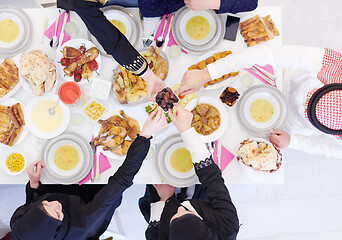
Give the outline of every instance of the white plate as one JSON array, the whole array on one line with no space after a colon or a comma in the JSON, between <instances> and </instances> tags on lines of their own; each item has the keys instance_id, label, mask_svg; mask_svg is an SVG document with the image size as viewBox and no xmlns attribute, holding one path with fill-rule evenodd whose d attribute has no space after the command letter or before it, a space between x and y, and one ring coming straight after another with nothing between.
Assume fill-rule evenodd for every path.
<instances>
[{"instance_id":1,"label":"white plate","mask_svg":"<svg viewBox=\"0 0 342 240\"><path fill-rule=\"evenodd\" d=\"M217 109L219 111L221 120L219 128L217 129L212 133L208 135L203 135L199 134L203 142L208 143L209 143L218 139L224 134L227 128L228 124L228 116L227 111L222 103L218 100L214 98L205 96L203 96L199 98L199 102L197 98L192 100L186 107L185 109L192 111L197 105L198 104L203 103L211 105Z\"/></svg>"},{"instance_id":2,"label":"white plate","mask_svg":"<svg viewBox=\"0 0 342 240\"><path fill-rule=\"evenodd\" d=\"M6 94L2 97L0 99L0 104L5 100L9 98L13 95L19 90L21 86L20 81L20 74L19 65L17 65L16 61L12 58L11 60L14 62L18 69L19 73L19 80L12 90L11 90ZM3 58L0 62L2 65L2 63L4 59Z\"/></svg>"},{"instance_id":3,"label":"white plate","mask_svg":"<svg viewBox=\"0 0 342 240\"><path fill-rule=\"evenodd\" d=\"M222 88L227 85L228 81L231 82L237 78L238 77L240 73L238 75L229 77L230 78L226 78L219 82L212 85L208 85L205 89L204 87L201 89L206 90L214 90ZM216 53L221 52L223 51L210 51L201 56L195 61L189 67L194 64L196 64L203 60L204 60L214 55Z\"/></svg>"},{"instance_id":4,"label":"white plate","mask_svg":"<svg viewBox=\"0 0 342 240\"><path fill-rule=\"evenodd\" d=\"M115 20L120 20L125 25L126 29L126 37L133 46L136 46L138 41L140 37L140 29L139 25L134 18L132 13L125 8L119 6L111 5L101 8L101 9L108 20L117 19ZM107 57L113 57L110 55L108 55L96 38L88 32L88 39L95 44L102 54Z\"/></svg>"},{"instance_id":5,"label":"white plate","mask_svg":"<svg viewBox=\"0 0 342 240\"><path fill-rule=\"evenodd\" d=\"M177 11L174 18L172 22L172 32L175 40L178 45L182 48L188 52L192 54L203 54L217 47L223 39L225 26L224 25L224 21L222 16L217 14L212 10L207 10L199 12L193 11L184 6ZM193 16L199 15L200 14L205 17L209 22L211 26L211 30L206 39L199 41L197 41L189 38L185 32L185 27L187 20Z\"/></svg>"},{"instance_id":6,"label":"white plate","mask_svg":"<svg viewBox=\"0 0 342 240\"><path fill-rule=\"evenodd\" d=\"M103 147L102 146L98 146L97 149L97 151L99 151L107 157L113 159L125 159L126 157L126 155L120 156L122 155L118 155L110 151L103 151ZM120 112L121 109L115 109L117 110L112 110L108 111L102 115L99 119L104 120L105 120L114 115L117 115L121 117ZM126 110L124 110L125 114L130 117L138 121L140 129L141 130L143 125L141 123L137 116ZM94 138L97 137L101 127L101 124L97 123L96 122L93 132ZM124 139L127 140L133 140L128 137L128 136Z\"/></svg>"},{"instance_id":7,"label":"white plate","mask_svg":"<svg viewBox=\"0 0 342 240\"><path fill-rule=\"evenodd\" d=\"M8 43L2 42L0 40L0 48L2 48L7 49L12 48L19 44L22 40L24 36L24 25L22 19L16 14L12 12L0 12L0 21L7 19L9 19L16 23L18 25L19 31L18 37L12 42Z\"/></svg>"},{"instance_id":8,"label":"white plate","mask_svg":"<svg viewBox=\"0 0 342 240\"><path fill-rule=\"evenodd\" d=\"M84 44L84 45L87 51L88 50L93 47L95 47L95 45L91 42L87 40L83 39L73 39L64 43L61 47L61 51L57 52L56 57L56 63L57 73L60 77L66 81L70 81L74 82L74 76L70 77L64 74L64 70L65 66L63 66L59 63L62 58L63 58L63 54L62 52L64 47L66 46L73 47L77 49L82 45ZM81 85L86 84L92 80L92 78L97 77L98 75L95 70L94 72L93 70L91 77L87 80L88 79L83 79L79 82L76 82ZM101 64L102 62L101 55L99 52L99 54L96 58L97 64L98 62L98 67L97 72L100 73L101 69Z\"/></svg>"},{"instance_id":9,"label":"white plate","mask_svg":"<svg viewBox=\"0 0 342 240\"><path fill-rule=\"evenodd\" d=\"M269 130L276 128L279 128L285 123L287 114L287 106L285 98L283 94L279 90L274 87L267 85L262 84L251 87L243 93L243 95L238 102L238 111L237 111L239 122L244 126L247 131L256 136L261 137L265 137L269 135ZM272 118L268 121L263 123L257 122L251 118L249 112L250 106L256 99L264 99L268 101L272 104L274 112Z\"/></svg>"},{"instance_id":10,"label":"white plate","mask_svg":"<svg viewBox=\"0 0 342 240\"><path fill-rule=\"evenodd\" d=\"M163 180L164 180L169 184L176 187L185 187L190 186L198 182L198 178L193 167L189 172L183 173L176 172L171 166L170 161L170 156L174 150L180 147L184 147L184 144L180 135L176 134L171 136L170 136L163 141L157 148L156 158L155 156L156 167L159 173Z\"/></svg>"},{"instance_id":11,"label":"white plate","mask_svg":"<svg viewBox=\"0 0 342 240\"><path fill-rule=\"evenodd\" d=\"M29 83L26 79L26 78L21 75L21 68L20 61L22 54L21 52L20 54L19 54L13 58L13 60L18 67L19 71L19 78L20 84L26 92L30 94L32 97L36 96L33 92L33 91ZM49 61L56 65L56 79L53 87L50 92L51 93L56 93L57 91L58 79L57 74L58 76L57 69L57 65L55 61L50 55L49 53L43 50L39 49L33 49L27 52L28 53L32 51L38 50L42 52L48 56Z\"/></svg>"},{"instance_id":12,"label":"white plate","mask_svg":"<svg viewBox=\"0 0 342 240\"><path fill-rule=\"evenodd\" d=\"M58 96L54 94L48 93L47 92L44 96L32 98L28 104L25 111L25 121L28 128L31 133L37 137L44 139L48 139L56 137L64 132L68 126L70 121L70 111L68 107L63 103L59 101L58 105L60 105L62 109L64 114L64 118L62 123L59 128L51 132L44 132L40 130L36 127L32 121L32 112L37 103L43 100L50 99L54 101L58 100Z\"/></svg>"},{"instance_id":13,"label":"white plate","mask_svg":"<svg viewBox=\"0 0 342 240\"><path fill-rule=\"evenodd\" d=\"M12 98L10 98L3 101L1 101L0 105L7 106L11 106L17 103L20 103L22 110L22 111L24 114L25 117L25 105L21 102L19 100ZM17 141L13 146L14 146L20 143L25 139L28 134L28 128L26 122L24 126L22 126L23 129L18 140ZM10 147L10 146L0 143L0 147Z\"/></svg>"},{"instance_id":14,"label":"white plate","mask_svg":"<svg viewBox=\"0 0 342 240\"><path fill-rule=\"evenodd\" d=\"M40 154L40 158L45 166L42 171L48 178L57 183L64 184L73 184L77 183L83 179L87 176L92 167L92 162L93 156L92 151L89 144L84 138L77 134L72 132L67 132L57 137L52 139L45 142L43 146ZM54 163L53 156L57 148L65 144L69 144L76 148L79 154L80 159L78 164L73 170L69 171L65 171L58 168Z\"/></svg>"},{"instance_id":15,"label":"white plate","mask_svg":"<svg viewBox=\"0 0 342 240\"><path fill-rule=\"evenodd\" d=\"M25 171L25 170L27 166L27 159L25 155L22 152L18 151L8 151L3 153L1 158L2 166L5 172L10 175L18 175ZM24 165L23 169L18 172L12 172L8 169L6 165L7 157L13 153L19 153L24 159Z\"/></svg>"}]
</instances>

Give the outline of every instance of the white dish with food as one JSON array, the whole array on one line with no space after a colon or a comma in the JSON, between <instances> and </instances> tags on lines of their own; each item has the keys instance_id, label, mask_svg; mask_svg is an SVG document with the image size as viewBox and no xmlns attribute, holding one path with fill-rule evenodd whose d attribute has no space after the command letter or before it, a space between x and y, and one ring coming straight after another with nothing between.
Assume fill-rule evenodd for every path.
<instances>
[{"instance_id":1,"label":"white dish with food","mask_svg":"<svg viewBox=\"0 0 342 240\"><path fill-rule=\"evenodd\" d=\"M0 105L5 106L11 106L17 103L20 103L21 108L24 115L25 117L25 110L26 108L24 104L18 100L13 98L9 98L5 100L0 102ZM13 146L14 146L24 141L26 137L27 136L29 131L27 125L28 124L26 124L22 126L23 129L20 135L20 136ZM5 147L10 147L10 146L0 143L0 148L2 147L7 148Z\"/></svg>"},{"instance_id":2,"label":"white dish with food","mask_svg":"<svg viewBox=\"0 0 342 240\"><path fill-rule=\"evenodd\" d=\"M126 154L124 155L119 155L110 151L111 150L103 150L103 146L102 145L98 145L100 146L97 146L97 151L101 151L102 154L109 158L114 159L118 159L122 160L126 158ZM109 110L100 117L99 120L105 120L111 117L112 116L117 115L121 117L122 117L120 114L120 110ZM139 118L135 117L135 115L129 111L125 110L124 109L125 114L129 117L132 118L138 122L140 130L140 132L143 126ZM98 136L99 133L101 128L101 124L97 122L94 126L93 133L94 137ZM132 141L132 139L128 136L126 136L125 139L126 140ZM122 146L120 145L116 148L120 148Z\"/></svg>"},{"instance_id":3,"label":"white dish with food","mask_svg":"<svg viewBox=\"0 0 342 240\"><path fill-rule=\"evenodd\" d=\"M280 128L285 122L287 115L287 106L285 98L283 94L279 90L272 86L262 84L251 87L244 92L242 97L238 102L238 109L237 113L239 121L245 128L250 133L259 137L265 137L269 135L269 130L276 128Z\"/></svg>"},{"instance_id":4,"label":"white dish with food","mask_svg":"<svg viewBox=\"0 0 342 240\"><path fill-rule=\"evenodd\" d=\"M44 168L43 174L53 181L59 184L74 184L79 182L86 177L89 173L93 165L93 155L90 146L86 140L81 136L76 133L72 132L65 132L57 137L47 140L42 147L40 158L45 167ZM78 153L78 161L78 162L71 163L72 168L68 164L60 165L65 163L66 158L59 158L62 156L67 156L72 157L74 161ZM61 154L58 153L59 149L65 146L72 148L62 149Z\"/></svg>"},{"instance_id":5,"label":"white dish with food","mask_svg":"<svg viewBox=\"0 0 342 240\"><path fill-rule=\"evenodd\" d=\"M27 166L27 159L25 155L21 152L15 151L8 151L2 153L1 162L2 162L2 166L5 172L10 175L18 175L24 172ZM14 168L22 166L21 170L17 171L11 171L7 165L8 164L12 164L9 162L13 162L13 159L16 159L16 164L11 166L14 167ZM15 154L16 154L16 156L12 155ZM23 160L23 163L20 161ZM20 163L18 161L19 159ZM17 158L19 157L20 159ZM18 154L20 155L17 155Z\"/></svg>"},{"instance_id":6,"label":"white dish with food","mask_svg":"<svg viewBox=\"0 0 342 240\"><path fill-rule=\"evenodd\" d=\"M276 149L272 143L262 138L248 138L241 143L237 149L236 154L237 159L242 169L250 178L261 179L268 176L273 173L279 170L282 164L282 154L279 149Z\"/></svg>"},{"instance_id":7,"label":"white dish with food","mask_svg":"<svg viewBox=\"0 0 342 240\"><path fill-rule=\"evenodd\" d=\"M90 99L87 104L86 104L82 110L82 112L85 116L85 117L89 118L94 122L96 123L101 117L103 115L104 115L107 110L107 108L102 103L95 99Z\"/></svg>"},{"instance_id":8,"label":"white dish with food","mask_svg":"<svg viewBox=\"0 0 342 240\"><path fill-rule=\"evenodd\" d=\"M181 136L179 134L175 134L168 137L162 143L157 146L157 152L155 158L156 167L163 181L173 186L178 187L186 187L198 183L198 178L195 172L193 166L190 171L184 173L180 173L174 170L170 163L170 157L173 152L177 149L184 146Z\"/></svg>"},{"instance_id":9,"label":"white dish with food","mask_svg":"<svg viewBox=\"0 0 342 240\"><path fill-rule=\"evenodd\" d=\"M25 111L25 121L27 125L30 132L34 135L40 138L47 139L53 138L61 134L65 131L69 124L70 120L70 111L68 107L63 103L59 100L57 95L48 93L43 96L33 98L28 104ZM48 109L54 106L57 98L59 101L55 109L55 114L50 116Z\"/></svg>"},{"instance_id":10,"label":"white dish with food","mask_svg":"<svg viewBox=\"0 0 342 240\"><path fill-rule=\"evenodd\" d=\"M4 49L12 48L19 44L23 39L24 35L24 25L21 19L16 14L9 12L0 12L0 48L6 48Z\"/></svg>"},{"instance_id":11,"label":"white dish with food","mask_svg":"<svg viewBox=\"0 0 342 240\"><path fill-rule=\"evenodd\" d=\"M91 42L87 40L83 39L73 39L64 43L61 47L61 51L57 52L56 57L57 72L58 74L63 80L68 81L73 81L74 83L74 76L71 77L66 75L64 71L65 66L64 66L60 63L62 58L63 58L63 52L62 52L64 47L72 47L79 50L80 46L83 46L88 50L93 47L95 47L95 45ZM83 85L88 83L100 73L101 69L101 62L102 64L101 54L99 53L97 57L95 59L98 65L98 66L97 70L92 72L90 77L88 80L82 78L81 81L77 82L79 84Z\"/></svg>"},{"instance_id":12,"label":"white dish with food","mask_svg":"<svg viewBox=\"0 0 342 240\"><path fill-rule=\"evenodd\" d=\"M199 134L203 142L208 143L216 140L220 138L225 132L227 128L228 124L228 116L227 111L222 102L214 98L205 96L203 96L198 99L194 99L187 105L185 109L191 111L199 104L207 104L212 106L217 109L220 115L220 126L214 131L210 134L209 135L205 135Z\"/></svg>"},{"instance_id":13,"label":"white dish with food","mask_svg":"<svg viewBox=\"0 0 342 240\"><path fill-rule=\"evenodd\" d=\"M20 89L21 85L22 84L19 84L20 79L19 78L19 65L17 65L17 64L14 58L8 60L12 61L13 66L11 67L15 68L16 67L18 70L18 76L16 84L15 82L13 87L10 91L9 89L5 90L7 92L3 92L2 88L0 87L0 102L1 102L9 98L13 95ZM1 59L0 62L2 65L5 59ZM9 69L6 68L5 72L9 70ZM1 70L0 69L0 74L3 74ZM1 97L1 95L2 95L4 96ZM12 68L11 70L13 70ZM15 64L15 67L14 66Z\"/></svg>"},{"instance_id":14,"label":"white dish with food","mask_svg":"<svg viewBox=\"0 0 342 240\"><path fill-rule=\"evenodd\" d=\"M98 78L94 78L92 81L90 91L90 95L95 98L101 100L107 100L111 90L112 84L112 82Z\"/></svg>"}]
</instances>

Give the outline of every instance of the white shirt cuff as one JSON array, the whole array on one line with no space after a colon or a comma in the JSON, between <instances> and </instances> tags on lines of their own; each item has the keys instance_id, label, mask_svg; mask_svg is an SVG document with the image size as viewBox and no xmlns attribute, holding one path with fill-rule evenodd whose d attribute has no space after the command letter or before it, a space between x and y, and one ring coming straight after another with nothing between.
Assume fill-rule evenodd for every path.
<instances>
[{"instance_id":1,"label":"white shirt cuff","mask_svg":"<svg viewBox=\"0 0 342 240\"><path fill-rule=\"evenodd\" d=\"M181 136L185 145L185 146L190 152L193 163L197 163L203 160L204 160L210 156L210 153L203 142L202 141L199 135L195 130L194 128L191 128L181 133Z\"/></svg>"},{"instance_id":2,"label":"white shirt cuff","mask_svg":"<svg viewBox=\"0 0 342 240\"><path fill-rule=\"evenodd\" d=\"M299 141L299 136L295 135L291 135L289 147L288 145L288 148L297 149L298 149Z\"/></svg>"},{"instance_id":3,"label":"white shirt cuff","mask_svg":"<svg viewBox=\"0 0 342 240\"><path fill-rule=\"evenodd\" d=\"M160 202L151 203L151 211L150 222L155 221L160 221L161 215L163 211L165 205L165 201L158 201Z\"/></svg>"}]
</instances>

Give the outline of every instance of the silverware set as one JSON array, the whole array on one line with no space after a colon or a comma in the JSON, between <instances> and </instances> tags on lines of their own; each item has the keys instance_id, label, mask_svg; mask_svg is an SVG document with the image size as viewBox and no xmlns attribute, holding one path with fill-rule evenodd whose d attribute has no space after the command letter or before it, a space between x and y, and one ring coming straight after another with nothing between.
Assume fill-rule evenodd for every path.
<instances>
[{"instance_id":1,"label":"silverware set","mask_svg":"<svg viewBox=\"0 0 342 240\"><path fill-rule=\"evenodd\" d=\"M275 82L277 78L273 75L268 72L260 67L256 65L254 65L248 69L252 71L261 78L268 83L273 86L276 86L276 82Z\"/></svg>"},{"instance_id":2,"label":"silverware set","mask_svg":"<svg viewBox=\"0 0 342 240\"><path fill-rule=\"evenodd\" d=\"M95 145L93 141L90 141L89 143L91 147L93 154L94 155L95 153L96 159L96 171L94 174L94 166L92 167L91 172L91 181L93 182L95 179L98 180L100 175L99 170L99 163L100 151L98 151L96 146ZM93 164L93 159L92 161L92 166Z\"/></svg>"},{"instance_id":3,"label":"silverware set","mask_svg":"<svg viewBox=\"0 0 342 240\"><path fill-rule=\"evenodd\" d=\"M67 10L64 16L61 32L59 38L57 36L57 31L60 15L61 17L61 11L59 8L57 11L57 15L55 25L55 29L53 37L51 38L49 43L51 48L52 48L56 47L56 51L60 51L59 50L62 44L64 36L64 30L66 22L69 17L70 12Z\"/></svg>"}]
</instances>

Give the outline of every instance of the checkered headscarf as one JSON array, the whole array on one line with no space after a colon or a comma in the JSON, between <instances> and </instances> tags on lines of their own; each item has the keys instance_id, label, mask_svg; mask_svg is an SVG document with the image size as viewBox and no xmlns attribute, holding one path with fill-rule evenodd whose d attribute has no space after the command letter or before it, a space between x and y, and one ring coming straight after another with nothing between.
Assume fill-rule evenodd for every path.
<instances>
[{"instance_id":1,"label":"checkered headscarf","mask_svg":"<svg viewBox=\"0 0 342 240\"><path fill-rule=\"evenodd\" d=\"M316 108L316 116L319 122L326 127L334 130L338 130L342 129L342 90L336 90L335 91L331 91L321 97L318 101ZM323 66L320 72L318 73L317 78L325 85L333 83L342 83L342 54L337 52L330 49L325 49L325 53L323 61ZM304 105L305 105L305 118L308 119L307 114L307 109L309 101L312 96L318 89L314 89L307 93L307 100ZM342 140L342 135L333 135L338 139Z\"/></svg>"}]
</instances>

